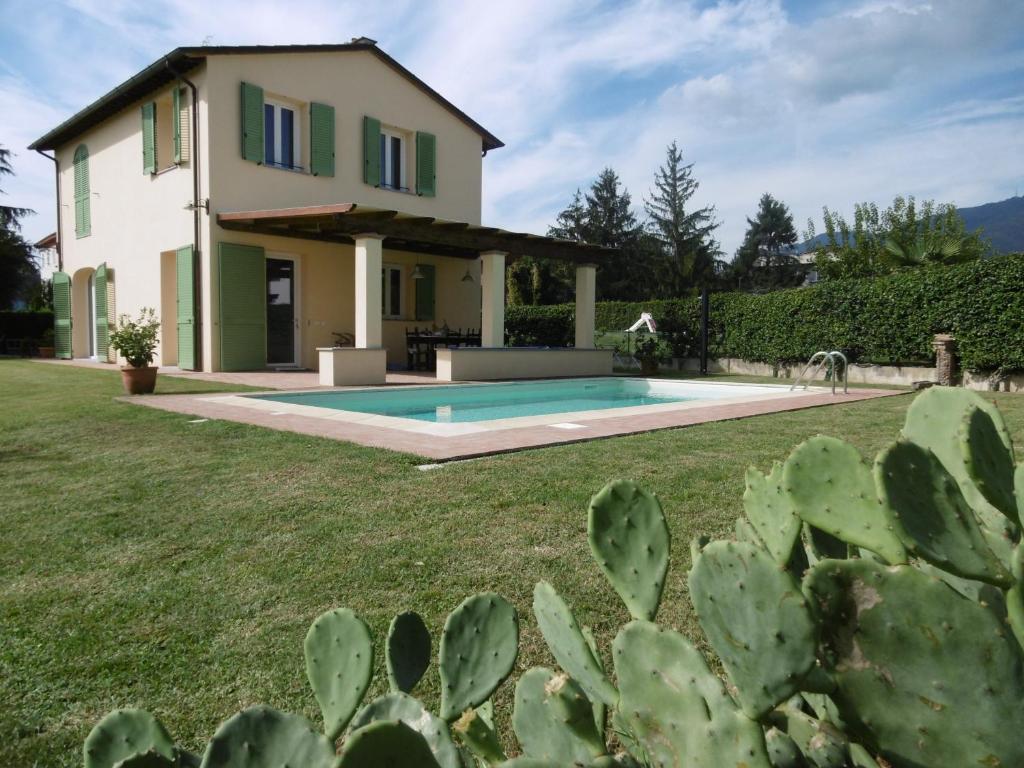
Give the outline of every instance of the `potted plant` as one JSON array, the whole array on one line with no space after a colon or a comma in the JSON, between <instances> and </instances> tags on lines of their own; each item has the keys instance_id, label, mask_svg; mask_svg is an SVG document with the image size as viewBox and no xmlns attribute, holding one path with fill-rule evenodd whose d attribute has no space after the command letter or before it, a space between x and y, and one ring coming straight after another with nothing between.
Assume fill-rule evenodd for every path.
<instances>
[{"instance_id":1,"label":"potted plant","mask_svg":"<svg viewBox=\"0 0 1024 768\"><path fill-rule=\"evenodd\" d=\"M152 308L143 308L140 312L138 319L133 320L127 315L122 315L115 330L110 333L109 344L124 357L128 365L121 368L125 390L130 394L148 394L154 392L158 367L151 365L155 352L160 324Z\"/></svg>"},{"instance_id":2,"label":"potted plant","mask_svg":"<svg viewBox=\"0 0 1024 768\"><path fill-rule=\"evenodd\" d=\"M637 341L634 356L641 366L641 373L644 375L652 375L657 373L661 357L662 357L658 338L653 335L643 337Z\"/></svg>"},{"instance_id":3,"label":"potted plant","mask_svg":"<svg viewBox=\"0 0 1024 768\"><path fill-rule=\"evenodd\" d=\"M39 340L37 346L37 350L39 358L55 358L55 349L54 342L55 334L53 328L46 328Z\"/></svg>"}]
</instances>

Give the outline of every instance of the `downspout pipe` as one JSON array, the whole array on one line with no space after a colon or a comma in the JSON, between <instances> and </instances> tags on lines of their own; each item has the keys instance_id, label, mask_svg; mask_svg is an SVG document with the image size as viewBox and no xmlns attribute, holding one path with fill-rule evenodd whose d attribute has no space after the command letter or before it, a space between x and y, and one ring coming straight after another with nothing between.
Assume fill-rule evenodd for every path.
<instances>
[{"instance_id":1,"label":"downspout pipe","mask_svg":"<svg viewBox=\"0 0 1024 768\"><path fill-rule=\"evenodd\" d=\"M194 222L193 265L193 294L198 305L198 311L194 311L195 334L194 338L196 369L201 371L203 367L202 330L202 291L200 250L201 246L201 234L200 215L203 207L200 196L199 108L198 90L195 84L173 66L169 59L165 59L165 67L190 89L192 99L190 140L191 150L189 157L192 166L193 184L193 198L192 207Z\"/></svg>"},{"instance_id":2,"label":"downspout pipe","mask_svg":"<svg viewBox=\"0 0 1024 768\"><path fill-rule=\"evenodd\" d=\"M59 162L55 155L50 155L40 149L34 150L44 157L54 162L56 194L56 247L58 259L58 271L63 272L62 239L61 226L62 213Z\"/></svg>"}]
</instances>

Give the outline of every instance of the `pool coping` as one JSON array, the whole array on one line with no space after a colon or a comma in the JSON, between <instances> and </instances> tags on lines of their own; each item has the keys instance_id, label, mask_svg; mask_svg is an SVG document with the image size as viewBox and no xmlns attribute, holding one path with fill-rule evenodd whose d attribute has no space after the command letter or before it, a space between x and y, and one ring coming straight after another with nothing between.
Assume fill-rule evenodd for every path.
<instances>
[{"instance_id":1,"label":"pool coping","mask_svg":"<svg viewBox=\"0 0 1024 768\"><path fill-rule=\"evenodd\" d=\"M858 389L842 395L820 387L792 392L782 384L779 391L759 398L733 398L652 405L565 414L552 414L482 422L443 424L399 418L274 402L231 394L160 395L122 399L129 402L209 420L223 420L351 442L368 447L388 449L440 461L449 461L535 448L684 427L698 424L906 394L903 390ZM771 387L780 385L700 382L708 386ZM286 393L279 391L246 393L278 395ZM494 422L518 422L514 424L498 424Z\"/></svg>"}]
</instances>

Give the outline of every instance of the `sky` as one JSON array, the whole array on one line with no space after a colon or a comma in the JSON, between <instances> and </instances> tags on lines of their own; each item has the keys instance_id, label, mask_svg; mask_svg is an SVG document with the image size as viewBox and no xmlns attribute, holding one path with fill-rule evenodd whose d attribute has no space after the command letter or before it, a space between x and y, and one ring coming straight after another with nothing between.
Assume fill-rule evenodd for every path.
<instances>
[{"instance_id":1,"label":"sky","mask_svg":"<svg viewBox=\"0 0 1024 768\"><path fill-rule=\"evenodd\" d=\"M690 204L716 206L720 247L731 258L765 191L788 204L800 233L813 217L820 232L822 205L850 216L857 201L887 204L898 194L967 206L1005 199L1024 189L1024 3L1019 0L792 0L722 0L718 2L643 0L354 0L147 0L0 0L0 143L14 151L15 178L2 179L6 203L38 211L23 223L26 236L36 240L55 228L52 163L25 148L33 140L178 45L336 43L367 36L506 143L484 159L483 222L508 229L544 233L578 188L585 190L604 167L613 167L629 191L639 216L669 142L676 141L701 186Z\"/></svg>"}]
</instances>

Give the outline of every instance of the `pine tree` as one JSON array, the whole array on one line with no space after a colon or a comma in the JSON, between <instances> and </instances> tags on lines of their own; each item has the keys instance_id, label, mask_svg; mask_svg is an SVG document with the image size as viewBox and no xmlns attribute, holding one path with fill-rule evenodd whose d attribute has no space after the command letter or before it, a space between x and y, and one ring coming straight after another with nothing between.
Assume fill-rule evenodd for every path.
<instances>
[{"instance_id":1,"label":"pine tree","mask_svg":"<svg viewBox=\"0 0 1024 768\"><path fill-rule=\"evenodd\" d=\"M686 164L674 140L667 148L665 164L655 173L655 188L645 205L651 233L659 244L664 260L660 293L670 296L682 296L693 288L707 286L714 280L716 256L721 254L712 232L720 225L714 220L715 212L713 205L686 212L686 205L699 188L699 182L692 177L693 163Z\"/></svg>"},{"instance_id":2,"label":"pine tree","mask_svg":"<svg viewBox=\"0 0 1024 768\"><path fill-rule=\"evenodd\" d=\"M754 288L773 289L798 285L803 279L803 270L792 251L792 247L798 240L791 213L786 205L766 192L760 199L758 211L754 219L747 218L748 227L742 244L737 251L731 267L731 274L737 287L744 289Z\"/></svg>"},{"instance_id":3,"label":"pine tree","mask_svg":"<svg viewBox=\"0 0 1024 768\"><path fill-rule=\"evenodd\" d=\"M28 209L0 205L0 308L9 308L14 301L38 291L39 273L33 257L32 248L20 234L20 219L33 212ZM13 169L10 163L10 151L0 146L0 177L13 174ZM0 195L5 193L0 188Z\"/></svg>"}]
</instances>

